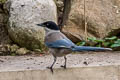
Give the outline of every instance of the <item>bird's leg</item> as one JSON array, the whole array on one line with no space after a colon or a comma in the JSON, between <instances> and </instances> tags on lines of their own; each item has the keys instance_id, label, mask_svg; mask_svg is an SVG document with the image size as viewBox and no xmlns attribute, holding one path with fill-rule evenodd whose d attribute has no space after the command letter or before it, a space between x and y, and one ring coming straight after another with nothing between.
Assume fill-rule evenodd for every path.
<instances>
[{"instance_id":1,"label":"bird's leg","mask_svg":"<svg viewBox=\"0 0 120 80\"><path fill-rule=\"evenodd\" d=\"M54 55L54 60L53 64L49 67L46 67L50 69L53 74L53 67L57 59Z\"/></svg>"},{"instance_id":2,"label":"bird's leg","mask_svg":"<svg viewBox=\"0 0 120 80\"><path fill-rule=\"evenodd\" d=\"M66 56L64 56L65 62L64 66L60 66L63 67L65 70L66 68L66 64L67 60Z\"/></svg>"},{"instance_id":3,"label":"bird's leg","mask_svg":"<svg viewBox=\"0 0 120 80\"><path fill-rule=\"evenodd\" d=\"M64 67L66 70L66 65L67 59L65 55L64 57L65 61Z\"/></svg>"}]
</instances>

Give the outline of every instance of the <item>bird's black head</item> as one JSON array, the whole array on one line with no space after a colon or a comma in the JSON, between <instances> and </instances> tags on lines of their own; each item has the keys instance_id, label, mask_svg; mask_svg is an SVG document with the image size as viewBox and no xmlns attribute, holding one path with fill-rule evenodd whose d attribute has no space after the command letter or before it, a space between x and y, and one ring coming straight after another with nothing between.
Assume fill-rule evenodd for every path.
<instances>
[{"instance_id":1,"label":"bird's black head","mask_svg":"<svg viewBox=\"0 0 120 80\"><path fill-rule=\"evenodd\" d=\"M57 26L55 22L51 21L48 21L43 23L37 24L38 26L47 27L48 29L55 30L60 30L58 26Z\"/></svg>"}]
</instances>

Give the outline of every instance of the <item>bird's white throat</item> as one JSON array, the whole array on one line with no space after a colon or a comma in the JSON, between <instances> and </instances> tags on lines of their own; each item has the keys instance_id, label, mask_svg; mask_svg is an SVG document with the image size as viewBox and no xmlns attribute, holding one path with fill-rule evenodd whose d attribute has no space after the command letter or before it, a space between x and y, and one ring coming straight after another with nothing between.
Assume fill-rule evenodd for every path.
<instances>
[{"instance_id":1,"label":"bird's white throat","mask_svg":"<svg viewBox=\"0 0 120 80\"><path fill-rule=\"evenodd\" d=\"M60 30L53 30L46 27L45 28L45 34L47 35L54 32L60 32Z\"/></svg>"}]
</instances>

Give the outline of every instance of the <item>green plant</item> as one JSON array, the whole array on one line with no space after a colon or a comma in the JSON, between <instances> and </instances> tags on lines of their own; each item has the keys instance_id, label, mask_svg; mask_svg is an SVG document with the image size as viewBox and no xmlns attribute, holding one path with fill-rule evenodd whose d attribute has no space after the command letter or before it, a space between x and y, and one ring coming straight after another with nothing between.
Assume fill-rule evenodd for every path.
<instances>
[{"instance_id":1,"label":"green plant","mask_svg":"<svg viewBox=\"0 0 120 80\"><path fill-rule=\"evenodd\" d=\"M116 39L118 40L114 41L114 43L110 46L111 48L120 47L120 39Z\"/></svg>"},{"instance_id":2,"label":"green plant","mask_svg":"<svg viewBox=\"0 0 120 80\"><path fill-rule=\"evenodd\" d=\"M120 47L120 39L118 37L114 36L110 37L109 37L102 39L98 39L94 37L92 38L88 38L88 42L82 41L83 42L78 42L77 45L82 46L86 46L84 45L90 46L103 47L115 48Z\"/></svg>"},{"instance_id":3,"label":"green plant","mask_svg":"<svg viewBox=\"0 0 120 80\"><path fill-rule=\"evenodd\" d=\"M109 38L105 38L105 41L108 42L109 46L108 44L108 47L113 48L120 47L120 39L115 36Z\"/></svg>"},{"instance_id":4,"label":"green plant","mask_svg":"<svg viewBox=\"0 0 120 80\"><path fill-rule=\"evenodd\" d=\"M113 40L113 41L117 39L117 37L116 36L112 36L114 37L105 38L105 40Z\"/></svg>"}]
</instances>

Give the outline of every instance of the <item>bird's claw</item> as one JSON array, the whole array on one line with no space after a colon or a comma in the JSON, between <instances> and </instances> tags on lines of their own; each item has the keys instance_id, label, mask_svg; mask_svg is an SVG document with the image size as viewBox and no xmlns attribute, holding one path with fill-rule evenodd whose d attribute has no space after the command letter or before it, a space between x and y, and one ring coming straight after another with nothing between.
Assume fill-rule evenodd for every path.
<instances>
[{"instance_id":1,"label":"bird's claw","mask_svg":"<svg viewBox=\"0 0 120 80\"><path fill-rule=\"evenodd\" d=\"M53 75L53 68L51 67L46 67L51 70L51 71Z\"/></svg>"},{"instance_id":2,"label":"bird's claw","mask_svg":"<svg viewBox=\"0 0 120 80\"><path fill-rule=\"evenodd\" d=\"M66 69L66 65L61 65L62 68Z\"/></svg>"}]
</instances>

